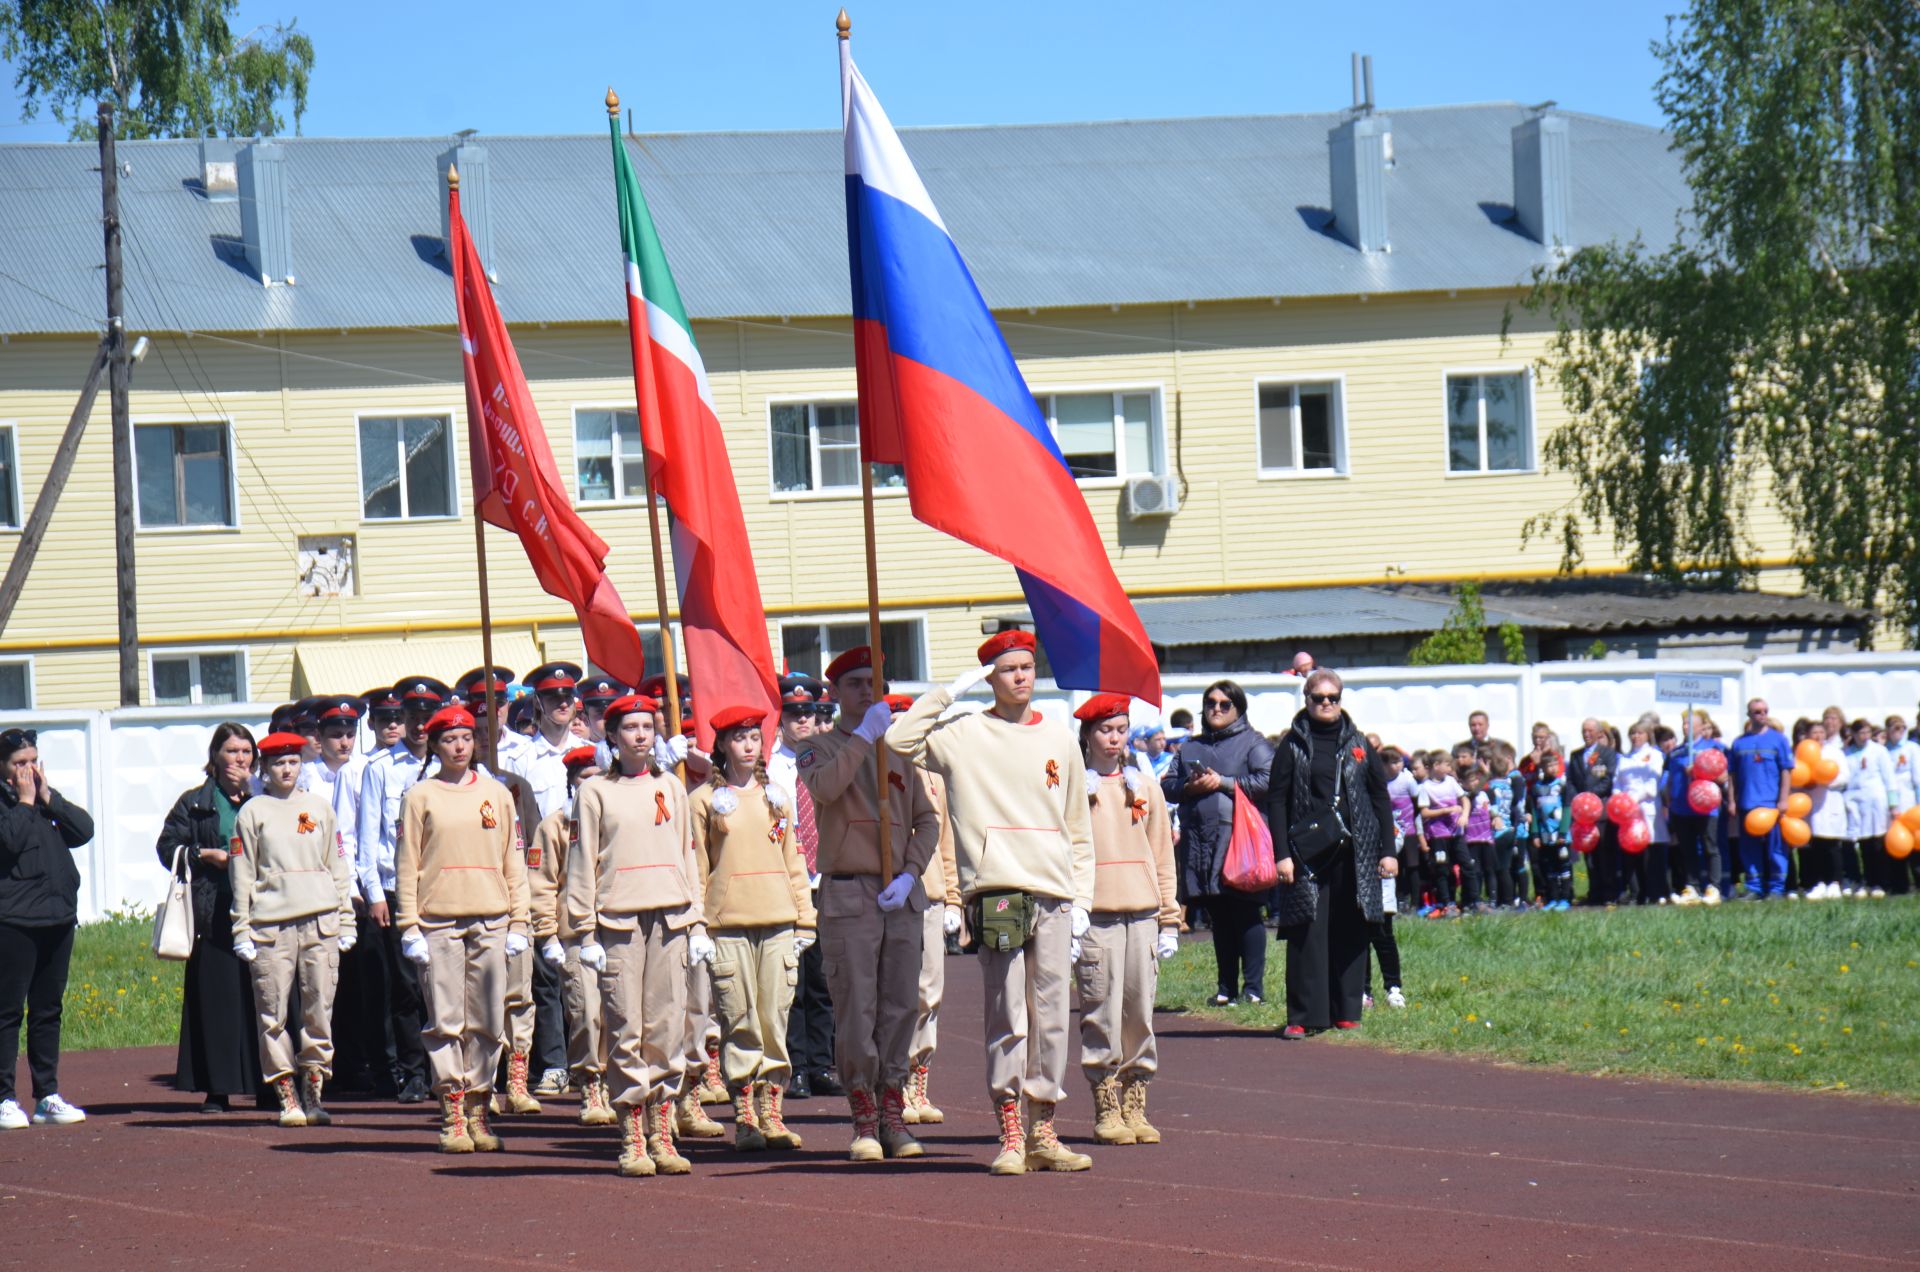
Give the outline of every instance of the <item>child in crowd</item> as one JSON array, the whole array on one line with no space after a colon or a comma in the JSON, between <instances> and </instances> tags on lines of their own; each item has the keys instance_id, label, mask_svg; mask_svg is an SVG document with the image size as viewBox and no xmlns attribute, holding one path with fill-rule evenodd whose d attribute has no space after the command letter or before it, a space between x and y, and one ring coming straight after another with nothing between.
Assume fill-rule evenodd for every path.
<instances>
[{"instance_id":1,"label":"child in crowd","mask_svg":"<svg viewBox=\"0 0 1920 1272\"><path fill-rule=\"evenodd\" d=\"M1531 806L1529 815L1536 882L1542 909L1566 911L1570 908L1573 894L1573 874L1569 835L1569 812L1563 761L1557 752L1549 752L1538 761L1530 795Z\"/></svg>"},{"instance_id":2,"label":"child in crowd","mask_svg":"<svg viewBox=\"0 0 1920 1272\"><path fill-rule=\"evenodd\" d=\"M1528 871L1527 854L1520 846L1526 843L1526 803L1523 797L1524 782L1516 767L1516 755L1510 746L1499 744L1490 749L1488 791L1492 809L1494 835L1492 868L1493 878L1489 888L1494 904L1502 908L1525 908Z\"/></svg>"},{"instance_id":3,"label":"child in crowd","mask_svg":"<svg viewBox=\"0 0 1920 1272\"><path fill-rule=\"evenodd\" d=\"M1462 827L1462 843L1458 858L1461 875L1460 906L1463 912L1484 913L1492 908L1488 903L1494 892L1492 875L1494 834L1492 798L1488 790L1488 773L1485 767L1476 763L1462 769L1467 812Z\"/></svg>"},{"instance_id":4,"label":"child in crowd","mask_svg":"<svg viewBox=\"0 0 1920 1272\"><path fill-rule=\"evenodd\" d=\"M1419 910L1424 918L1438 913L1444 917L1455 917L1460 912L1454 902L1452 857L1465 814L1464 791L1453 777L1453 761L1446 751L1432 751L1425 760L1430 776L1420 784L1417 800L1420 821L1425 833L1423 872L1429 896L1428 903Z\"/></svg>"},{"instance_id":5,"label":"child in crowd","mask_svg":"<svg viewBox=\"0 0 1920 1272\"><path fill-rule=\"evenodd\" d=\"M1406 769L1406 756L1396 747L1385 747L1379 753L1389 778L1387 788L1395 823L1395 850L1400 862L1400 873L1396 880L1396 902L1399 909L1413 909L1418 899L1419 869L1423 840L1417 808L1419 779Z\"/></svg>"}]
</instances>

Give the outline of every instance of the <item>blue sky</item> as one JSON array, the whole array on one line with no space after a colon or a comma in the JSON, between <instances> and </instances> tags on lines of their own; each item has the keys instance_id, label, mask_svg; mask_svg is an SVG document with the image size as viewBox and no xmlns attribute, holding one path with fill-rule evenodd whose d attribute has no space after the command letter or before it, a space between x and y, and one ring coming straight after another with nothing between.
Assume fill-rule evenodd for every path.
<instances>
[{"instance_id":1,"label":"blue sky","mask_svg":"<svg viewBox=\"0 0 1920 1272\"><path fill-rule=\"evenodd\" d=\"M896 122L901 125L996 123L1335 110L1350 101L1349 53L1373 54L1377 100L1385 108L1491 100L1556 101L1570 109L1658 125L1652 89L1660 68L1649 50L1679 0L1513 4L1192 0L1183 5L1132 0L1047 0L1011 5L929 4L922 0L862 0L851 7L856 57ZM662 4L654 0L449 4L419 0L328 0L317 9L294 0L243 0L235 29L296 15L316 44L316 65L304 131L309 136L442 135L467 127L486 133L581 133L604 127L601 99L609 82L618 88L640 131L837 128L838 88L832 22L837 4L771 0ZM0 77L0 142L64 140L47 116L23 126L9 66Z\"/></svg>"}]
</instances>

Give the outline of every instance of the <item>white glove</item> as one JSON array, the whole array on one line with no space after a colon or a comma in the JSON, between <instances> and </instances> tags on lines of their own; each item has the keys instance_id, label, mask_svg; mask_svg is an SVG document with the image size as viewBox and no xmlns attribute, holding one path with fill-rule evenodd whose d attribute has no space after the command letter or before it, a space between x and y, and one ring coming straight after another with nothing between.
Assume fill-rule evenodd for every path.
<instances>
[{"instance_id":1,"label":"white glove","mask_svg":"<svg viewBox=\"0 0 1920 1272\"><path fill-rule=\"evenodd\" d=\"M691 749L691 739L682 735L657 739L654 750L664 767L673 768L685 762Z\"/></svg>"},{"instance_id":2,"label":"white glove","mask_svg":"<svg viewBox=\"0 0 1920 1272\"><path fill-rule=\"evenodd\" d=\"M985 680L993 671L993 664L983 664L964 673L950 684L947 689L951 697L958 699L971 689Z\"/></svg>"},{"instance_id":3,"label":"white glove","mask_svg":"<svg viewBox=\"0 0 1920 1272\"><path fill-rule=\"evenodd\" d=\"M877 900L878 908L884 912L897 911L905 905L910 895L915 878L910 872L900 872L878 895Z\"/></svg>"},{"instance_id":4,"label":"white glove","mask_svg":"<svg viewBox=\"0 0 1920 1272\"><path fill-rule=\"evenodd\" d=\"M350 951L355 945L357 941L357 935L355 931L350 930L340 934L337 938L337 952L344 953Z\"/></svg>"},{"instance_id":5,"label":"white glove","mask_svg":"<svg viewBox=\"0 0 1920 1272\"><path fill-rule=\"evenodd\" d=\"M597 973L605 972L607 962L604 948L595 940L588 940L579 947L579 958L581 965L589 968Z\"/></svg>"},{"instance_id":6,"label":"white glove","mask_svg":"<svg viewBox=\"0 0 1920 1272\"><path fill-rule=\"evenodd\" d=\"M1071 934L1076 939L1084 936L1090 928L1090 915L1088 911L1076 905L1071 910Z\"/></svg>"},{"instance_id":7,"label":"white glove","mask_svg":"<svg viewBox=\"0 0 1920 1272\"><path fill-rule=\"evenodd\" d=\"M505 952L509 958L516 957L526 952L530 947L529 938L521 934L510 932L505 939Z\"/></svg>"},{"instance_id":8,"label":"white glove","mask_svg":"<svg viewBox=\"0 0 1920 1272\"><path fill-rule=\"evenodd\" d=\"M796 955L802 954L808 949L815 944L816 937L813 932L796 932L793 941L794 948Z\"/></svg>"},{"instance_id":9,"label":"white glove","mask_svg":"<svg viewBox=\"0 0 1920 1272\"><path fill-rule=\"evenodd\" d=\"M960 907L950 905L945 907L943 922L944 934L951 936L958 935L962 928L962 915Z\"/></svg>"},{"instance_id":10,"label":"white glove","mask_svg":"<svg viewBox=\"0 0 1920 1272\"><path fill-rule=\"evenodd\" d=\"M689 962L694 963L705 963L711 965L717 953L715 944L710 936L704 933L697 932L690 935L688 944Z\"/></svg>"},{"instance_id":11,"label":"white glove","mask_svg":"<svg viewBox=\"0 0 1920 1272\"><path fill-rule=\"evenodd\" d=\"M250 964L254 962L257 956L257 950L253 941L248 937L243 936L235 940L233 944L233 952L242 961Z\"/></svg>"},{"instance_id":12,"label":"white glove","mask_svg":"<svg viewBox=\"0 0 1920 1272\"><path fill-rule=\"evenodd\" d=\"M428 966L430 957L428 943L425 937L416 929L410 929L402 936L401 949L403 956L423 968Z\"/></svg>"},{"instance_id":13,"label":"white glove","mask_svg":"<svg viewBox=\"0 0 1920 1272\"><path fill-rule=\"evenodd\" d=\"M876 744L886 731L892 719L891 709L883 702L875 702L869 706L861 721L854 731L855 736L862 738L872 744Z\"/></svg>"},{"instance_id":14,"label":"white glove","mask_svg":"<svg viewBox=\"0 0 1920 1272\"><path fill-rule=\"evenodd\" d=\"M1082 943L1078 937L1070 939L1070 961L1075 964L1082 961L1084 952Z\"/></svg>"},{"instance_id":15,"label":"white glove","mask_svg":"<svg viewBox=\"0 0 1920 1272\"><path fill-rule=\"evenodd\" d=\"M1179 941L1177 932L1170 930L1164 930L1159 933L1156 941L1155 954L1158 959L1163 960L1172 959L1179 951Z\"/></svg>"},{"instance_id":16,"label":"white glove","mask_svg":"<svg viewBox=\"0 0 1920 1272\"><path fill-rule=\"evenodd\" d=\"M554 966L562 966L565 961L565 951L557 936L551 936L546 939L541 948L541 956L550 964Z\"/></svg>"}]
</instances>

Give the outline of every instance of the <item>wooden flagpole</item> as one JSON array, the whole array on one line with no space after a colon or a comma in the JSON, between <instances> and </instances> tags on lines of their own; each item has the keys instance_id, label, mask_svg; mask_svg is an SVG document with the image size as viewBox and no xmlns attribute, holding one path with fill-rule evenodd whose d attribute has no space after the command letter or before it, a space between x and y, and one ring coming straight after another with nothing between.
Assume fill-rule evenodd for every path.
<instances>
[{"instance_id":1,"label":"wooden flagpole","mask_svg":"<svg viewBox=\"0 0 1920 1272\"><path fill-rule=\"evenodd\" d=\"M488 727L485 731L481 757L490 773L496 771L498 766L496 740L503 723L499 716L494 687L494 660L492 639L488 571L484 533L486 522L476 503L474 517L482 643L482 667ZM457 197L460 180L456 167L450 164L448 174L450 198ZM476 456L476 462L490 463L486 456Z\"/></svg>"},{"instance_id":2,"label":"wooden flagpole","mask_svg":"<svg viewBox=\"0 0 1920 1272\"><path fill-rule=\"evenodd\" d=\"M867 458L864 432L861 437L860 466L868 605L868 641L871 655L874 701L882 702L886 687L880 616L872 464ZM875 743L876 803L881 861L881 887L887 886L894 878L889 794L889 756L884 738ZM836 17L837 38L844 43L850 40L850 19L843 7Z\"/></svg>"},{"instance_id":3,"label":"wooden flagpole","mask_svg":"<svg viewBox=\"0 0 1920 1272\"><path fill-rule=\"evenodd\" d=\"M683 726L674 642L670 629L663 545L652 475L650 457L643 461L644 490L651 547L655 590L657 625L661 640L666 692L665 708L670 736L679 737ZM610 86L604 99L609 118L619 117L619 97ZM651 368L638 365L640 359L636 358L635 376L651 384ZM683 761L674 771L684 781L687 770ZM637 409L644 410L644 404L636 403Z\"/></svg>"}]
</instances>

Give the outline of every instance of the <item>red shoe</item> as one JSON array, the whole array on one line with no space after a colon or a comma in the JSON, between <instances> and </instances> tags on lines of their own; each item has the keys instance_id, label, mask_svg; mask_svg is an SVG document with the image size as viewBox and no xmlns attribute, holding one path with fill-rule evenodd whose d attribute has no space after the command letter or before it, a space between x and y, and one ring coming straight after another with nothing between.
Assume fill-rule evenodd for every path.
<instances>
[{"instance_id":1,"label":"red shoe","mask_svg":"<svg viewBox=\"0 0 1920 1272\"><path fill-rule=\"evenodd\" d=\"M1280 1032L1280 1037L1284 1040L1304 1040L1307 1035L1305 1028L1298 1025L1287 1025Z\"/></svg>"},{"instance_id":2,"label":"red shoe","mask_svg":"<svg viewBox=\"0 0 1920 1272\"><path fill-rule=\"evenodd\" d=\"M1340 1020L1335 1022L1335 1028L1342 1030L1352 1030L1360 1028L1360 1023L1356 1021L1346 1020Z\"/></svg>"}]
</instances>

